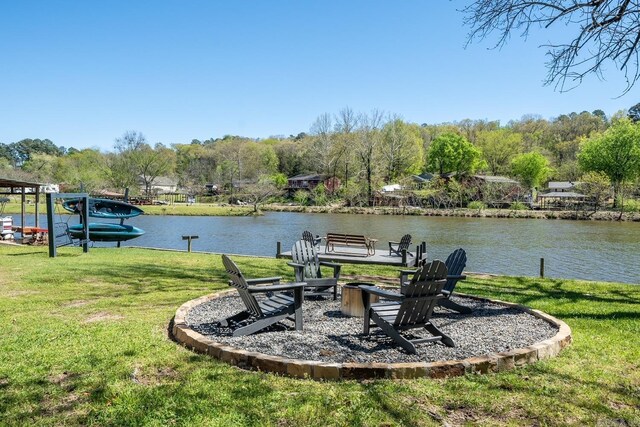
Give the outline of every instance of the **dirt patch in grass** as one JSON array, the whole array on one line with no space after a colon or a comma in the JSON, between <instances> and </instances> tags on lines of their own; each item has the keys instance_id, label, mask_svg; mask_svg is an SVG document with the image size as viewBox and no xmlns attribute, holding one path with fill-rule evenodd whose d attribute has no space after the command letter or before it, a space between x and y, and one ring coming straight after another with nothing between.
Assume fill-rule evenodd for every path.
<instances>
[{"instance_id":1,"label":"dirt patch in grass","mask_svg":"<svg viewBox=\"0 0 640 427\"><path fill-rule=\"evenodd\" d=\"M49 382L64 387L72 380L80 376L78 375L80 374L65 371L56 375L51 375L47 378Z\"/></svg>"},{"instance_id":2,"label":"dirt patch in grass","mask_svg":"<svg viewBox=\"0 0 640 427\"><path fill-rule=\"evenodd\" d=\"M172 380L178 378L178 372L169 367L158 367L147 369L146 371L137 366L136 366L131 374L131 380L135 383L147 386L156 385L160 384L168 380Z\"/></svg>"},{"instance_id":3,"label":"dirt patch in grass","mask_svg":"<svg viewBox=\"0 0 640 427\"><path fill-rule=\"evenodd\" d=\"M68 303L62 305L63 308L72 308L84 306L89 304L93 302L89 300L75 300L77 301L72 301Z\"/></svg>"},{"instance_id":4,"label":"dirt patch in grass","mask_svg":"<svg viewBox=\"0 0 640 427\"><path fill-rule=\"evenodd\" d=\"M120 315L113 314L108 312L99 312L92 315L85 319L83 323L91 323L103 321L120 320L124 319L124 316Z\"/></svg>"},{"instance_id":5,"label":"dirt patch in grass","mask_svg":"<svg viewBox=\"0 0 640 427\"><path fill-rule=\"evenodd\" d=\"M27 295L34 295L40 293L36 291L31 291L24 290L20 291L10 291L2 295L8 298L15 298Z\"/></svg>"}]
</instances>

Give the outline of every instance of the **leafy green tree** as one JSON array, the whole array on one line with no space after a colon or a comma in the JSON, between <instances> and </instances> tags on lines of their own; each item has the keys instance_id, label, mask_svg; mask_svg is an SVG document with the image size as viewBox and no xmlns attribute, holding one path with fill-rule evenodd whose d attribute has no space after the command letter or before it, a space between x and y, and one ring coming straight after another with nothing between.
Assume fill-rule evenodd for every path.
<instances>
[{"instance_id":1,"label":"leafy green tree","mask_svg":"<svg viewBox=\"0 0 640 427\"><path fill-rule=\"evenodd\" d=\"M354 149L357 159L359 160L364 172L367 191L367 196L368 204L371 204L373 200L372 195L373 191L372 186L373 175L376 164L375 158L381 143L381 134L380 130L382 123L382 112L377 110L373 110L370 115L362 114L359 119L359 128L357 134L358 136L355 142Z\"/></svg>"},{"instance_id":2,"label":"leafy green tree","mask_svg":"<svg viewBox=\"0 0 640 427\"><path fill-rule=\"evenodd\" d=\"M117 152L115 156L110 158L112 172L111 177L113 183L120 187L136 188L140 179L143 183L145 194L149 197L151 186L157 177L174 173L176 157L174 151L160 143L152 148L147 142L143 134L135 131L128 131L121 137L116 139L115 148Z\"/></svg>"},{"instance_id":3,"label":"leafy green tree","mask_svg":"<svg viewBox=\"0 0 640 427\"><path fill-rule=\"evenodd\" d=\"M29 159L25 161L22 167L23 170L30 173L38 182L51 182L56 161L56 157L52 155L35 152L31 154Z\"/></svg>"},{"instance_id":4,"label":"leafy green tree","mask_svg":"<svg viewBox=\"0 0 640 427\"><path fill-rule=\"evenodd\" d=\"M579 185L578 186L578 190L593 200L594 204L594 210L596 211L601 206L603 206L606 201L611 195L611 183L607 175L601 172L588 172L581 176Z\"/></svg>"},{"instance_id":5,"label":"leafy green tree","mask_svg":"<svg viewBox=\"0 0 640 427\"><path fill-rule=\"evenodd\" d=\"M65 183L71 191L79 191L81 187L85 191L91 192L105 188L110 172L107 168L106 159L107 156L94 149L85 149L80 151L76 150L70 154L57 158L53 175L54 182Z\"/></svg>"},{"instance_id":6,"label":"leafy green tree","mask_svg":"<svg viewBox=\"0 0 640 427\"><path fill-rule=\"evenodd\" d=\"M614 191L614 205L618 206L616 198L619 193L623 184L634 179L640 175L640 124L635 124L628 118L624 117L615 121L613 125L602 134L592 137L584 142L579 153L579 162L583 170L604 173L611 181Z\"/></svg>"},{"instance_id":7,"label":"leafy green tree","mask_svg":"<svg viewBox=\"0 0 640 427\"><path fill-rule=\"evenodd\" d=\"M284 189L287 185L288 183L288 179L286 175L282 173L274 173L270 178L274 185L280 190Z\"/></svg>"},{"instance_id":8,"label":"leafy green tree","mask_svg":"<svg viewBox=\"0 0 640 427\"><path fill-rule=\"evenodd\" d=\"M308 204L309 198L309 192L305 190L297 190L294 194L294 201L301 206L305 206Z\"/></svg>"},{"instance_id":9,"label":"leafy green tree","mask_svg":"<svg viewBox=\"0 0 640 427\"><path fill-rule=\"evenodd\" d=\"M242 197L248 202L252 204L255 213L259 213L259 206L270 198L277 195L281 194L281 190L278 189L270 176L263 175L259 177L257 182L248 185L244 187Z\"/></svg>"},{"instance_id":10,"label":"leafy green tree","mask_svg":"<svg viewBox=\"0 0 640 427\"><path fill-rule=\"evenodd\" d=\"M482 131L477 134L477 145L482 151L484 159L490 171L494 175L498 175L507 173L511 159L522 151L522 135L514 132L509 129L496 129L498 130Z\"/></svg>"},{"instance_id":11,"label":"leafy green tree","mask_svg":"<svg viewBox=\"0 0 640 427\"><path fill-rule=\"evenodd\" d=\"M416 125L411 125L396 117L391 117L389 121L385 124L382 130L382 140L380 144L381 162L385 170L384 177L385 182L390 183L397 180L406 175L415 174L420 173L423 165L423 142L420 132L420 128Z\"/></svg>"},{"instance_id":12,"label":"leafy green tree","mask_svg":"<svg viewBox=\"0 0 640 427\"><path fill-rule=\"evenodd\" d=\"M9 159L0 156L0 171L7 171L13 169Z\"/></svg>"},{"instance_id":13,"label":"leafy green tree","mask_svg":"<svg viewBox=\"0 0 640 427\"><path fill-rule=\"evenodd\" d=\"M53 142L48 139L40 140L42 139L25 139L8 145L14 165L21 166L31 158L33 154L45 154L53 156L60 156L64 154L64 150L56 146Z\"/></svg>"},{"instance_id":14,"label":"leafy green tree","mask_svg":"<svg viewBox=\"0 0 640 427\"><path fill-rule=\"evenodd\" d=\"M546 181L552 172L548 159L540 153L536 151L517 155L511 162L512 174L518 178L523 185L532 190L540 186L545 181Z\"/></svg>"},{"instance_id":15,"label":"leafy green tree","mask_svg":"<svg viewBox=\"0 0 640 427\"><path fill-rule=\"evenodd\" d=\"M439 136L431 143L428 154L428 166L429 170L442 174L454 172L458 174L473 173L483 165L481 150L474 146L462 136L456 133L446 132Z\"/></svg>"}]
</instances>

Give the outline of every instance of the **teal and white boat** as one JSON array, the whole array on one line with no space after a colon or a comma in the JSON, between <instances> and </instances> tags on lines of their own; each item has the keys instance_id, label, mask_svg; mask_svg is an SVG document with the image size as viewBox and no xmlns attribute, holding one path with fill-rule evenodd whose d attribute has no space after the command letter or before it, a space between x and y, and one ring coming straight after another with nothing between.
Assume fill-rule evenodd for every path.
<instances>
[{"instance_id":1,"label":"teal and white boat","mask_svg":"<svg viewBox=\"0 0 640 427\"><path fill-rule=\"evenodd\" d=\"M115 223L89 223L89 240L94 241L116 242L129 240L139 237L145 233L142 229L129 225L122 225ZM74 239L82 238L84 233L82 224L77 224L69 226L69 232Z\"/></svg>"},{"instance_id":2,"label":"teal and white boat","mask_svg":"<svg viewBox=\"0 0 640 427\"><path fill-rule=\"evenodd\" d=\"M136 206L125 202L107 199L89 198L89 216L92 217L107 219L123 219L136 217L144 213L144 211ZM79 213L80 209L78 206L80 200L78 199L65 200L62 205L65 210L74 213Z\"/></svg>"}]
</instances>

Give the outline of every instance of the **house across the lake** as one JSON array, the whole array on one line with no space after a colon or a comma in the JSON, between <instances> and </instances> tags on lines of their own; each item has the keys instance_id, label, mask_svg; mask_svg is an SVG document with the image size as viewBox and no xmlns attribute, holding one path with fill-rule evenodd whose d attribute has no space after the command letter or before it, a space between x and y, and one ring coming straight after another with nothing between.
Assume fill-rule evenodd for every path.
<instances>
[{"instance_id":1,"label":"house across the lake","mask_svg":"<svg viewBox=\"0 0 640 427\"><path fill-rule=\"evenodd\" d=\"M286 189L290 195L299 190L313 191L320 183L324 184L327 193L333 193L339 189L341 182L337 177L327 177L321 174L313 174L309 175L298 175L287 179L288 180Z\"/></svg>"},{"instance_id":2,"label":"house across the lake","mask_svg":"<svg viewBox=\"0 0 640 427\"><path fill-rule=\"evenodd\" d=\"M178 181L170 177L162 176L157 176L149 186L149 191L151 194L174 193L177 191L178 185ZM141 180L141 188L142 194L146 192L144 181Z\"/></svg>"}]
</instances>

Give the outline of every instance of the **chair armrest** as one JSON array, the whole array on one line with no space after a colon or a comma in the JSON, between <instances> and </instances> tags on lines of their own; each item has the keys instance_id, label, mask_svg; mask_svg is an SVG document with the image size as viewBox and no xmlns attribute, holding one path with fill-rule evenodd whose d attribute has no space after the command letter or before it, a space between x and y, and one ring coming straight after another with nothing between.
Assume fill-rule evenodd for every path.
<instances>
[{"instance_id":1,"label":"chair armrest","mask_svg":"<svg viewBox=\"0 0 640 427\"><path fill-rule=\"evenodd\" d=\"M259 278L249 279L245 279L248 284L251 285L258 284L275 283L279 283L282 277L278 275L278 277Z\"/></svg>"},{"instance_id":2,"label":"chair armrest","mask_svg":"<svg viewBox=\"0 0 640 427\"><path fill-rule=\"evenodd\" d=\"M399 270L401 276L409 275L411 274L415 274L417 270L418 269L415 269L411 270Z\"/></svg>"},{"instance_id":3,"label":"chair armrest","mask_svg":"<svg viewBox=\"0 0 640 427\"><path fill-rule=\"evenodd\" d=\"M394 300L400 300L404 298L404 296L395 292L384 290L374 286L359 286L360 290L364 292L380 296L386 298Z\"/></svg>"},{"instance_id":4,"label":"chair armrest","mask_svg":"<svg viewBox=\"0 0 640 427\"><path fill-rule=\"evenodd\" d=\"M320 261L319 264L324 266L331 267L335 269L336 268L340 269L342 266L341 264L329 262L327 261Z\"/></svg>"},{"instance_id":5,"label":"chair armrest","mask_svg":"<svg viewBox=\"0 0 640 427\"><path fill-rule=\"evenodd\" d=\"M389 243L390 247L392 245L397 245L401 242L393 241L389 241Z\"/></svg>"},{"instance_id":6,"label":"chair armrest","mask_svg":"<svg viewBox=\"0 0 640 427\"><path fill-rule=\"evenodd\" d=\"M291 262L289 262L286 264L294 268L304 268L304 265L302 264Z\"/></svg>"},{"instance_id":7,"label":"chair armrest","mask_svg":"<svg viewBox=\"0 0 640 427\"><path fill-rule=\"evenodd\" d=\"M466 279L466 275L447 275L447 280L464 280Z\"/></svg>"},{"instance_id":8,"label":"chair armrest","mask_svg":"<svg viewBox=\"0 0 640 427\"><path fill-rule=\"evenodd\" d=\"M270 286L251 286L247 288L250 293L260 293L280 291L293 290L298 288L302 288L308 284L305 282L297 282L295 283L291 283L274 285Z\"/></svg>"}]
</instances>

